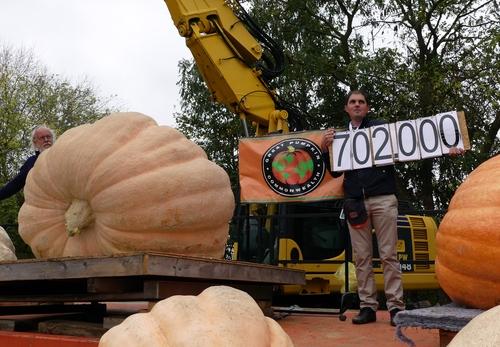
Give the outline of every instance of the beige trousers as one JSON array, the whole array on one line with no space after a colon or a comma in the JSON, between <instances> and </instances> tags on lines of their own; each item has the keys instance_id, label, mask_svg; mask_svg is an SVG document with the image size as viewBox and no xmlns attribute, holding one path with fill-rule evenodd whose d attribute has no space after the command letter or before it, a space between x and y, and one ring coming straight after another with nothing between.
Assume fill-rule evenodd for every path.
<instances>
[{"instance_id":1,"label":"beige trousers","mask_svg":"<svg viewBox=\"0 0 500 347\"><path fill-rule=\"evenodd\" d=\"M354 229L349 225L350 236L353 252L353 257L355 262L358 285L358 293L360 300L360 308L367 307L377 310L378 306L376 287L374 277L372 261L373 256L372 233L373 228L376 234L380 259L383 266L384 282L384 286L388 310L396 308L401 309L405 308L403 300L403 292L400 265L397 256L396 244L397 244L397 212L398 203L395 195L382 195L364 199L368 215L368 224L360 229Z\"/></svg>"}]
</instances>

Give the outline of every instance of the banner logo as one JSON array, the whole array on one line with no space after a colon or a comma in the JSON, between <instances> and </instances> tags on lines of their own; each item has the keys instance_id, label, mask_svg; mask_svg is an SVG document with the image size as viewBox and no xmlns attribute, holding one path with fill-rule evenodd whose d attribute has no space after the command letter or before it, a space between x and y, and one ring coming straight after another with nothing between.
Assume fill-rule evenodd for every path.
<instances>
[{"instance_id":1,"label":"banner logo","mask_svg":"<svg viewBox=\"0 0 500 347\"><path fill-rule=\"evenodd\" d=\"M262 171L264 179L267 184L273 191L282 196L289 197L295 197L307 194L317 188L323 179L325 174L325 166L320 148L313 142L307 139L299 138L291 138L280 142L267 149L262 158Z\"/></svg>"}]
</instances>

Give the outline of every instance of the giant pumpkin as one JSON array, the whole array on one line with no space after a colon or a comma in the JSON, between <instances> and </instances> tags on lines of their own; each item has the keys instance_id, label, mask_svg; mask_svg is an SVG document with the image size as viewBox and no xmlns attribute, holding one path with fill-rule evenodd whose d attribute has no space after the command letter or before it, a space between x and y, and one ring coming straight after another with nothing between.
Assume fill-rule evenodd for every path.
<instances>
[{"instance_id":1,"label":"giant pumpkin","mask_svg":"<svg viewBox=\"0 0 500 347\"><path fill-rule=\"evenodd\" d=\"M7 232L1 226L0 229L0 261L8 261L17 260L17 258L15 254L15 248Z\"/></svg>"},{"instance_id":2,"label":"giant pumpkin","mask_svg":"<svg viewBox=\"0 0 500 347\"><path fill-rule=\"evenodd\" d=\"M448 347L496 347L500 346L500 305L483 312L474 318L466 325L462 328L447 346Z\"/></svg>"},{"instance_id":3,"label":"giant pumpkin","mask_svg":"<svg viewBox=\"0 0 500 347\"><path fill-rule=\"evenodd\" d=\"M456 191L451 201L447 212L439 227L437 238L436 273L440 285L452 300L462 305L483 309L488 309L500 303L500 158L500 154L483 163L472 172Z\"/></svg>"},{"instance_id":4,"label":"giant pumpkin","mask_svg":"<svg viewBox=\"0 0 500 347\"><path fill-rule=\"evenodd\" d=\"M175 129L165 126L158 126L152 118L138 113L117 113L105 117L92 124L83 125L66 131L49 150L43 151L28 176L25 188L25 201L19 213L19 234L30 247L37 258L105 255L136 251L152 251L221 258L228 233L228 224L233 212L234 200L228 176L224 170L209 160L202 149Z\"/></svg>"},{"instance_id":5,"label":"giant pumpkin","mask_svg":"<svg viewBox=\"0 0 500 347\"><path fill-rule=\"evenodd\" d=\"M214 286L206 289L198 296L181 295L173 296L157 303L149 313L138 313L130 316L120 324L112 328L101 337L98 347L171 347L192 346L215 347L294 347L291 339L273 319L264 316L261 310L254 300L245 292L226 286Z\"/></svg>"}]
</instances>

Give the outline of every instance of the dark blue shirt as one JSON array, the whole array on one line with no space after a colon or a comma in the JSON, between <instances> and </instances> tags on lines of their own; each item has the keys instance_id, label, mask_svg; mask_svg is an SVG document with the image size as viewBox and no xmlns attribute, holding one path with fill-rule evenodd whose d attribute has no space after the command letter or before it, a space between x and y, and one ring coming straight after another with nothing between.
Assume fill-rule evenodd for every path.
<instances>
[{"instance_id":1,"label":"dark blue shirt","mask_svg":"<svg viewBox=\"0 0 500 347\"><path fill-rule=\"evenodd\" d=\"M40 153L36 152L37 153L29 157L20 169L18 174L4 186L0 190L0 200L2 200L10 197L18 192L23 189L26 181L27 176L29 172L34 165Z\"/></svg>"}]
</instances>

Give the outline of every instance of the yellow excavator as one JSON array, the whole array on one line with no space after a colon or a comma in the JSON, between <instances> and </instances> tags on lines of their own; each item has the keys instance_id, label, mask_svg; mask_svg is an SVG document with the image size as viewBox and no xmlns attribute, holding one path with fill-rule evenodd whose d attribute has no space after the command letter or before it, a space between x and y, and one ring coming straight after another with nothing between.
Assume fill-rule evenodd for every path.
<instances>
[{"instance_id":1,"label":"yellow excavator","mask_svg":"<svg viewBox=\"0 0 500 347\"><path fill-rule=\"evenodd\" d=\"M250 135L246 124L252 124L256 137L278 132L287 133L294 120L277 93L269 87L269 81L284 70L284 56L278 45L267 35L261 31L237 0L165 0L175 26L191 51L201 74L215 101L222 104L241 119L246 136ZM342 232L341 205L338 201L317 203L271 204L263 209L258 206L244 206L239 210L245 212L235 217L238 234L235 239L233 259L262 262L306 271L307 284L303 286L286 286L281 288L282 294L298 294L307 295L338 293L343 283L336 273L345 258L346 241ZM403 273L403 284L405 289L433 289L439 287L434 273L436 222L430 217L402 213L398 218L398 255ZM379 261L374 260L374 269L378 288L383 289L382 269ZM373 254L377 256L377 248L375 244Z\"/></svg>"}]
</instances>

